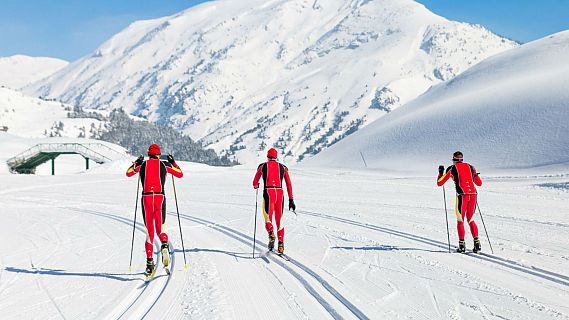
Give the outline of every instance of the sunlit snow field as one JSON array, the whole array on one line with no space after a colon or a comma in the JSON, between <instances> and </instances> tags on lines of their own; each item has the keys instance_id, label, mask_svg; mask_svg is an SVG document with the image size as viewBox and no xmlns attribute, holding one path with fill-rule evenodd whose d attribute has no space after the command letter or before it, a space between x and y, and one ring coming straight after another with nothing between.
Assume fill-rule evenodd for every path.
<instances>
[{"instance_id":1,"label":"sunlit snow field","mask_svg":"<svg viewBox=\"0 0 569 320\"><path fill-rule=\"evenodd\" d=\"M448 253L442 189L435 186L435 171L431 177L398 176L377 171L290 168L299 215L287 211L283 219L286 227L285 246L291 262L265 252L266 234L263 227L262 214L258 211L256 256L251 258L256 194L251 185L255 166L220 168L181 162L185 175L176 185L187 263L185 268L171 180L167 184L168 213L166 229L175 248L172 278L159 269L155 279L146 286L143 281L145 236L139 209L134 247L133 269L129 272L129 259L136 194L136 179L123 177L123 168L105 166L96 168L93 173L50 175L2 175L0 187L2 202L0 232L4 244L0 248L0 312L2 319L230 319L356 319L569 319L569 283L567 242L569 231L567 176L483 177L484 184L480 189L479 203L494 251L492 255L477 212L483 248L483 255ZM452 251L457 243L454 213L454 191L450 183L446 187ZM467 232L468 249L472 247L472 240Z\"/></svg>"}]
</instances>

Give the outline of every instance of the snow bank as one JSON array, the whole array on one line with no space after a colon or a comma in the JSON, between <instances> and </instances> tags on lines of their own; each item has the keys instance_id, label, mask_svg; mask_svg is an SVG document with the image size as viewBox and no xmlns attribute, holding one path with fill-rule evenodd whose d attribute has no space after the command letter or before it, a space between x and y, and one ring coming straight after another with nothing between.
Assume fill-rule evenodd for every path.
<instances>
[{"instance_id":1,"label":"snow bank","mask_svg":"<svg viewBox=\"0 0 569 320\"><path fill-rule=\"evenodd\" d=\"M477 165L481 171L490 170L542 168L546 169L565 170L569 167L569 125L569 91L566 86L569 81L569 31L564 31L524 45L488 59L450 81L438 85L422 96L377 121L306 162L306 166L365 167L387 170L420 171L425 170L435 171L438 164L449 163L454 150L463 150L466 160Z\"/></svg>"}]
</instances>

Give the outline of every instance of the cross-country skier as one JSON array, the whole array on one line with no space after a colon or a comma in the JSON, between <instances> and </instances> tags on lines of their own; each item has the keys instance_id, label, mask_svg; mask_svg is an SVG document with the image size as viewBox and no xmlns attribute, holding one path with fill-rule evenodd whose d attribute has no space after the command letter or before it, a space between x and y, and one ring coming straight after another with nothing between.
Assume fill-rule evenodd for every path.
<instances>
[{"instance_id":1,"label":"cross-country skier","mask_svg":"<svg viewBox=\"0 0 569 320\"><path fill-rule=\"evenodd\" d=\"M453 164L445 170L443 165L439 166L439 173L436 185L441 186L451 178L454 180L457 195L456 200L456 209L457 225L459 241L459 246L457 252L465 253L465 235L464 218L468 222L471 233L474 239L474 245L473 252L477 253L481 251L481 245L478 236L478 229L474 219L474 215L476 207L477 195L477 191L475 186L482 186L482 181L478 174L473 166L463 161L463 153L457 150L453 155Z\"/></svg>"},{"instance_id":2,"label":"cross-country skier","mask_svg":"<svg viewBox=\"0 0 569 320\"><path fill-rule=\"evenodd\" d=\"M143 217L147 231L147 238L145 244L145 249L147 257L146 276L153 274L155 267L153 259L153 248L154 234L155 231L162 243L161 248L162 260L165 267L168 267L170 260L170 255L168 243L168 235L161 231L166 217L166 202L164 189L167 172L180 179L184 173L176 163L172 155L167 156L167 162L159 160L161 154L160 147L156 144L151 144L148 149L148 153L149 159L145 161L142 155L129 167L126 173L128 178L140 172L140 180L143 188L142 193L142 209Z\"/></svg>"},{"instance_id":3,"label":"cross-country skier","mask_svg":"<svg viewBox=\"0 0 569 320\"><path fill-rule=\"evenodd\" d=\"M284 203L284 196L282 186L282 180L284 179L286 184L289 201L289 210L295 211L296 207L293 199L292 186L287 167L277 161L277 150L272 148L267 151L267 157L268 161L259 165L253 181L253 186L256 190L259 186L259 181L262 176L264 185L263 198L263 213L265 221L265 226L269 236L268 249L272 251L274 247L275 238L272 221L274 216L277 228L278 246L278 254L284 254L284 227L282 223L282 218Z\"/></svg>"}]
</instances>

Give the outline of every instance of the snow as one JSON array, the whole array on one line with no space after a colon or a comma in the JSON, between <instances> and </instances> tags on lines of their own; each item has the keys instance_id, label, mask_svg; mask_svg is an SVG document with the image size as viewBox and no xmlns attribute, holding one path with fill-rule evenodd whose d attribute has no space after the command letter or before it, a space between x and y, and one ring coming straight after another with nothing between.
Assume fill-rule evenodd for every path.
<instances>
[{"instance_id":1,"label":"snow","mask_svg":"<svg viewBox=\"0 0 569 320\"><path fill-rule=\"evenodd\" d=\"M14 89L19 89L26 86L43 79L53 74L69 64L68 62L60 59L44 57L33 57L22 55L13 55L15 56L4 57L0 57L0 86L8 87Z\"/></svg>"},{"instance_id":2,"label":"snow","mask_svg":"<svg viewBox=\"0 0 569 320\"><path fill-rule=\"evenodd\" d=\"M223 149L252 126L262 128L243 135L241 155L248 163L228 169L180 161L184 177L175 181L166 183L167 219L164 227L174 248L171 278L160 267L154 280L144 285L145 234L137 192L137 177L126 178L124 172L134 159L118 146L94 140L74 138L45 138L45 132L76 136L98 120L66 118L72 106L34 98L0 87L0 124L9 126L8 132L0 132L0 235L0 319L503 319L569 319L569 282L567 240L569 236L569 200L567 100L569 32L562 32L499 54L476 65L482 58L515 46L479 27L445 21L411 1L317 1L251 0L247 1L213 1L171 17L135 23L103 45L96 53L66 67L42 88L75 103L125 103L133 113L171 119L182 129L208 132L210 143ZM298 213L284 212L286 260L265 251L267 238L261 210L262 197L251 188L252 177L265 149L258 144L281 136L284 127L295 137L281 148L295 155L287 157ZM445 222L449 220L451 251L457 242L454 213L454 192L450 183L443 189L435 186L436 165L447 162L457 148L482 172L477 220L483 249L482 255L449 253ZM71 155L56 159L56 176L50 176L49 163L39 167L36 175L9 174L5 160L37 144L49 142L101 143L125 155L85 171L83 157ZM305 163L295 166L296 156L331 128L336 112L350 110L349 121L379 119ZM204 84L190 96L176 95L170 109L159 109L160 93L191 92L193 81ZM298 33L288 28L286 18L305 28ZM133 225L135 230L132 269L129 264ZM264 117L268 114L284 115L282 123ZM268 42L275 58L261 55ZM472 249L472 238L467 230L467 247ZM313 136L298 142L299 133ZM382 108L388 105L391 112L383 117ZM185 73L191 65L195 79ZM427 87L449 79L425 93ZM408 30L400 22L409 17ZM226 106L227 91L234 96ZM256 253L252 258L254 232ZM141 62L149 62L151 73ZM63 129L52 127L62 121Z\"/></svg>"},{"instance_id":3,"label":"snow","mask_svg":"<svg viewBox=\"0 0 569 320\"><path fill-rule=\"evenodd\" d=\"M564 31L527 44L487 59L458 76L433 88L418 98L378 120L306 162L306 166L343 167L360 168L365 167L391 171L434 172L438 164L449 163L454 151L459 150L464 152L466 160L478 167L479 171L505 174L510 170L527 169L535 173L567 172L569 161L569 145L566 140L569 135L569 92L566 88L569 78L569 31Z\"/></svg>"},{"instance_id":4,"label":"snow","mask_svg":"<svg viewBox=\"0 0 569 320\"><path fill-rule=\"evenodd\" d=\"M442 81L450 79L489 56L516 47L516 43L496 35L480 26L450 21L429 11L422 5L410 0L325 0L248 0L234 1L225 0L207 2L169 17L136 22L107 41L91 54L71 64L48 78L25 88L25 92L35 96L44 96L87 108L110 110L121 107L128 113L146 117L150 120L170 124L216 151L235 155L241 163L256 163L255 151L275 145L290 164L313 154L344 136L345 131L354 131L406 103ZM388 91L395 102L378 107L373 101L381 90Z\"/></svg>"},{"instance_id":5,"label":"snow","mask_svg":"<svg viewBox=\"0 0 569 320\"><path fill-rule=\"evenodd\" d=\"M134 244L133 269L128 271L137 179L114 173L114 168L90 174L45 176L3 175L0 191L3 201L0 229L4 243L0 248L0 313L3 319L139 319L204 319L371 319L569 319L569 282L567 245L569 218L565 215L569 194L565 189L553 189L541 185L567 183L567 177L526 176L521 170L516 177L485 177L479 200L494 251L491 255L478 213L476 217L481 234L484 255L448 254L442 190L435 186L435 177L389 176L374 170L311 170L290 167L299 215L287 211L284 217L286 250L291 262L263 252L266 239L261 213L257 211L256 258L251 257L256 194L251 187L255 166L216 168L180 162L185 176L175 181L188 268L184 268L184 260L171 182L167 183L168 214L165 228L175 249L171 279L160 268L155 279L147 285L143 284L144 257L143 243L145 238L139 210ZM453 213L449 211L452 250L457 242ZM453 208L451 187L447 186L448 207ZM468 248L473 240L467 235Z\"/></svg>"},{"instance_id":6,"label":"snow","mask_svg":"<svg viewBox=\"0 0 569 320\"><path fill-rule=\"evenodd\" d=\"M10 133L24 137L43 137L56 136L77 137L81 135L85 137L92 137L104 123L99 120L91 118L68 118L68 113L72 113L74 109L72 106L56 101L48 101L28 96L20 92L5 88L0 88L0 126L7 126Z\"/></svg>"}]
</instances>

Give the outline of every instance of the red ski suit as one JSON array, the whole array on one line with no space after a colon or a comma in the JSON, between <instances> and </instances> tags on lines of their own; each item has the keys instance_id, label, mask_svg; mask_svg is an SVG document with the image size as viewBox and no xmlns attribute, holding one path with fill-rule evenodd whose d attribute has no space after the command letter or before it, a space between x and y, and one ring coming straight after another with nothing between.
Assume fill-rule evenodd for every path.
<instances>
[{"instance_id":1,"label":"red ski suit","mask_svg":"<svg viewBox=\"0 0 569 320\"><path fill-rule=\"evenodd\" d=\"M263 199L263 212L265 221L265 225L267 232L273 231L273 226L272 221L274 216L277 227L277 237L279 242L284 242L284 227L281 220L282 218L284 204L283 199L282 179L285 179L286 186L289 199L293 199L292 186L287 167L273 159L269 159L269 161L259 165L253 181L253 186L256 190L259 186L259 181L262 176L264 184Z\"/></svg>"},{"instance_id":2,"label":"red ski suit","mask_svg":"<svg viewBox=\"0 0 569 320\"><path fill-rule=\"evenodd\" d=\"M459 162L447 168L444 174L438 176L437 185L441 186L451 178L454 180L457 194L455 207L457 220L457 225L459 240L464 240L465 236L464 219L466 218L470 228L471 233L474 239L478 237L478 229L474 219L477 197L477 191L474 185L478 186L482 186L482 181L473 166L467 163Z\"/></svg>"},{"instance_id":3,"label":"red ski suit","mask_svg":"<svg viewBox=\"0 0 569 320\"><path fill-rule=\"evenodd\" d=\"M182 178L183 174L179 166L175 163L171 163L160 160L156 158L150 158L142 163L139 167L134 163L128 169L126 173L128 178L140 172L140 180L143 187L141 203L144 222L147 230L147 239L145 243L145 249L147 258L152 258L154 237L155 231L162 243L168 242L168 235L162 232L162 228L166 217L166 203L164 191L165 181L167 172L178 178Z\"/></svg>"}]
</instances>

